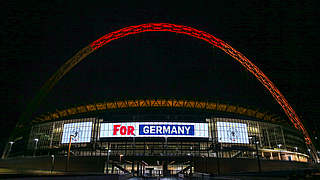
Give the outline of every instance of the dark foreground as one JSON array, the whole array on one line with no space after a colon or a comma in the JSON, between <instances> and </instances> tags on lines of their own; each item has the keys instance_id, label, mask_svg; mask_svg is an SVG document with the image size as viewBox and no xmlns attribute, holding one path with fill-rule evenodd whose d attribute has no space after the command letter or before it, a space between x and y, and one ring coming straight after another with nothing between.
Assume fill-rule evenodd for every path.
<instances>
[{"instance_id":1,"label":"dark foreground","mask_svg":"<svg viewBox=\"0 0 320 180\"><path fill-rule=\"evenodd\" d=\"M22 171L10 169L0 168L0 179L42 179L46 180L53 179L79 179L83 180L90 179L105 179L116 180L129 179L133 180L152 179L172 180L179 179L203 179L232 180L247 180L245 179L254 180L263 180L272 179L276 180L289 179L320 179L320 173L319 169L304 169L292 171L277 171L258 173L244 173L228 174L220 176L198 173L193 174L193 176L189 177L133 177L130 175L109 175L88 173L69 173L65 172L53 171L27 170Z\"/></svg>"}]
</instances>

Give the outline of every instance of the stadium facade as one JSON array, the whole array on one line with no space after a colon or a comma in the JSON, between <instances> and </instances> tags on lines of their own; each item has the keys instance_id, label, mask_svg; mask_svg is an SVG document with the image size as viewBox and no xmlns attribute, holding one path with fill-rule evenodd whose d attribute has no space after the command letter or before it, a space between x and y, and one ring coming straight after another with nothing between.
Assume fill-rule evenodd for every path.
<instances>
[{"instance_id":1,"label":"stadium facade","mask_svg":"<svg viewBox=\"0 0 320 180\"><path fill-rule=\"evenodd\" d=\"M28 134L28 140L25 153L35 156L68 156L82 158L94 157L104 159L104 163L99 166L99 170L105 173L126 173L133 172L151 176L168 174L189 173L195 171L195 164L200 163L199 159L249 159L263 161L269 161L308 162L310 158L302 134L279 117L248 108L221 103L189 100L165 99L141 99L139 100L125 100L99 103L80 106L54 112L35 118Z\"/></svg>"}]
</instances>

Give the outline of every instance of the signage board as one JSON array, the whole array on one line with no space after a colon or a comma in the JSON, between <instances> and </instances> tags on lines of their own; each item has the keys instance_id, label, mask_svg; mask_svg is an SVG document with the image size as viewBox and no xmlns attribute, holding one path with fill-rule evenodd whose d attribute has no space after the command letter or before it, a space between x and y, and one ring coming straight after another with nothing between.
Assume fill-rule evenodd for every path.
<instances>
[{"instance_id":1,"label":"signage board","mask_svg":"<svg viewBox=\"0 0 320 180\"><path fill-rule=\"evenodd\" d=\"M71 143L81 143L90 142L91 138L92 126L92 122L80 122L78 123L72 123L64 124L62 139L61 143L69 143L70 137L72 135L71 139Z\"/></svg>"},{"instance_id":2,"label":"signage board","mask_svg":"<svg viewBox=\"0 0 320 180\"><path fill-rule=\"evenodd\" d=\"M100 138L123 137L189 137L208 138L208 123L192 123L170 122L126 122L122 123L100 123Z\"/></svg>"},{"instance_id":3,"label":"signage board","mask_svg":"<svg viewBox=\"0 0 320 180\"><path fill-rule=\"evenodd\" d=\"M247 128L247 124L241 123L222 122L217 122L217 126L218 142L225 143L238 143L249 144L248 132Z\"/></svg>"}]
</instances>

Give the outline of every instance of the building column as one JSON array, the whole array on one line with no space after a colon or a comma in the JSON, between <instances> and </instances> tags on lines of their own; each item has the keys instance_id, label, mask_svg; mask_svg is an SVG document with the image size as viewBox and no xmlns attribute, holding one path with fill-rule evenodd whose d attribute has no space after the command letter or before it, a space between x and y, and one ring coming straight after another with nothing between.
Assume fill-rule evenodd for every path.
<instances>
[{"instance_id":1,"label":"building column","mask_svg":"<svg viewBox=\"0 0 320 180\"><path fill-rule=\"evenodd\" d=\"M164 160L166 161L163 161L163 175L166 176L168 175L168 161Z\"/></svg>"},{"instance_id":2,"label":"building column","mask_svg":"<svg viewBox=\"0 0 320 180\"><path fill-rule=\"evenodd\" d=\"M132 167L131 172L133 176L135 176L134 165L134 159L132 162Z\"/></svg>"}]
</instances>

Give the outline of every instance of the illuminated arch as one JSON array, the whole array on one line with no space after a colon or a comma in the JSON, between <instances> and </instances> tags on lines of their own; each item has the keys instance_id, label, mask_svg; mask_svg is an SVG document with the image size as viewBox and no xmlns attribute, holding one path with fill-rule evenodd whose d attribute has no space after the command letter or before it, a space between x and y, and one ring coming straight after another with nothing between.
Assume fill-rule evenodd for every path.
<instances>
[{"instance_id":1,"label":"illuminated arch","mask_svg":"<svg viewBox=\"0 0 320 180\"><path fill-rule=\"evenodd\" d=\"M164 23L149 23L134 26L130 26L107 34L95 41L90 44L86 47L81 50L65 63L60 68L57 72L53 74L49 80L44 84L37 95L28 107L27 111L21 116L21 121L26 120L30 118L35 108L40 102L48 93L63 76L68 72L77 64L87 56L99 48L114 40L133 34L143 33L141 32L160 31L173 32L187 35L206 41L214 46L219 48L231 56L240 63L259 80L272 95L274 98L280 105L288 117L295 127L303 133L305 140L308 145L312 144L311 140L306 130L295 112L282 94L263 72L242 54L223 41L206 32L202 31L189 27L181 25L172 24Z\"/></svg>"}]
</instances>

